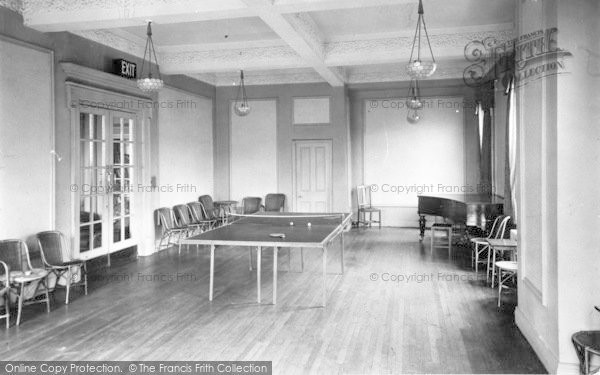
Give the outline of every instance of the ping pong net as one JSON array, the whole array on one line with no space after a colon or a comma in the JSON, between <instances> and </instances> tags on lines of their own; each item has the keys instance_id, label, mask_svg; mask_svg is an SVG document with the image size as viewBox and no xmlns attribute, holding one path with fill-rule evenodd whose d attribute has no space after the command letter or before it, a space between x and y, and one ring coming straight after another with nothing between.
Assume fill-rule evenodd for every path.
<instances>
[{"instance_id":1,"label":"ping pong net","mask_svg":"<svg viewBox=\"0 0 600 375\"><path fill-rule=\"evenodd\" d=\"M277 226L307 226L309 223L313 226L322 225L337 226L342 224L346 218L345 214L338 213L324 214L298 213L292 213L288 212L282 213L274 213L270 212L266 213L260 212L259 213L249 214L230 214L232 219L231 224L257 224Z\"/></svg>"}]
</instances>

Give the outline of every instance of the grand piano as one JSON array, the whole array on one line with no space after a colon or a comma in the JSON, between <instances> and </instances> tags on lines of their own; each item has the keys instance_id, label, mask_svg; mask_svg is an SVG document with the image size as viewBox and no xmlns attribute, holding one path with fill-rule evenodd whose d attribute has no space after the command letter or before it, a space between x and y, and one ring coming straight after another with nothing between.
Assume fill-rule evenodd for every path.
<instances>
[{"instance_id":1,"label":"grand piano","mask_svg":"<svg viewBox=\"0 0 600 375\"><path fill-rule=\"evenodd\" d=\"M420 233L420 239L423 240L426 224L425 216L439 216L449 220L454 223L460 223L482 229L486 229L486 223L503 213L503 198L497 195L483 194L441 194L437 195L418 195L418 209Z\"/></svg>"}]
</instances>

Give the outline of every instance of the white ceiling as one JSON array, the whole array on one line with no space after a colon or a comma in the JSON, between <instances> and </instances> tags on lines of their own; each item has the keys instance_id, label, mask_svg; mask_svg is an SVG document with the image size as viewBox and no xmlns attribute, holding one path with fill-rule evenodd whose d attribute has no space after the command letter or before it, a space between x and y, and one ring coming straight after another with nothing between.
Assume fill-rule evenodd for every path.
<instances>
[{"instance_id":1,"label":"white ceiling","mask_svg":"<svg viewBox=\"0 0 600 375\"><path fill-rule=\"evenodd\" d=\"M153 37L159 56L161 72L168 74L186 74L215 85L230 85L237 80L240 68L246 70L247 85L304 82L327 82L334 86L360 82L383 82L407 80L403 67L408 60L417 18L418 0L172 0L166 3L162 0L23 0L23 18L27 26L43 31L68 31L141 57L145 43L146 20L153 20ZM436 74L432 78L461 78L463 71L469 64L463 56L465 47L469 42L490 37L505 41L513 37L515 0L423 0L426 21L438 67Z\"/></svg>"}]
</instances>

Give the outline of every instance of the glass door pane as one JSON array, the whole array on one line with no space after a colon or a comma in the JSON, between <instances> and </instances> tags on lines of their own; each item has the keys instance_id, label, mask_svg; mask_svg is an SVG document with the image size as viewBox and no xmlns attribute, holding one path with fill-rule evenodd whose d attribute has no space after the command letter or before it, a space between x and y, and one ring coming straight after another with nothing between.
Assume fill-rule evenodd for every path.
<instances>
[{"instance_id":1,"label":"glass door pane","mask_svg":"<svg viewBox=\"0 0 600 375\"><path fill-rule=\"evenodd\" d=\"M134 198L134 177L135 159L134 157L135 153L134 120L125 115L113 113L112 122L112 143L113 171L115 188L112 191L112 243L115 244L132 239L131 224L133 217L131 207L133 207L132 202Z\"/></svg>"},{"instance_id":2,"label":"glass door pane","mask_svg":"<svg viewBox=\"0 0 600 375\"><path fill-rule=\"evenodd\" d=\"M106 136L105 115L80 112L79 127L80 133L79 146L80 152L79 175L80 179L78 188L79 194L79 235L80 239L79 244L80 252L84 253L103 247L103 222L105 211L105 175L107 171L106 166Z\"/></svg>"}]
</instances>

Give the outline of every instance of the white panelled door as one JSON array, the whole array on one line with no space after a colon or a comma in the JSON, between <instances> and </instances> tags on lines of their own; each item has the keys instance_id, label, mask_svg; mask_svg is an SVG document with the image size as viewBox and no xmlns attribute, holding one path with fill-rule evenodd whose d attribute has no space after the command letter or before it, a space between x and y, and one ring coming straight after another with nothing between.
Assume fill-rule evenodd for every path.
<instances>
[{"instance_id":1,"label":"white panelled door","mask_svg":"<svg viewBox=\"0 0 600 375\"><path fill-rule=\"evenodd\" d=\"M332 184L332 142L329 140L309 140L307 141L294 141L294 172L294 210L297 212L331 212Z\"/></svg>"}]
</instances>

